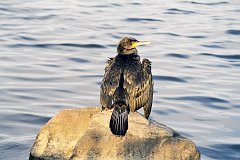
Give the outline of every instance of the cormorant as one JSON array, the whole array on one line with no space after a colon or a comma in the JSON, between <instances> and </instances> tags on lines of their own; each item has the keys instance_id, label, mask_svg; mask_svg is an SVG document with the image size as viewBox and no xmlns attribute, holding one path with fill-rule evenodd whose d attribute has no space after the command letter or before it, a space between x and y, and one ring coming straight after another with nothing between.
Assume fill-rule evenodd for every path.
<instances>
[{"instance_id":1,"label":"cormorant","mask_svg":"<svg viewBox=\"0 0 240 160\"><path fill-rule=\"evenodd\" d=\"M109 126L112 133L116 135L124 136L128 129L128 115L129 111L134 112L142 107L143 107L144 111L144 115L147 120L149 116L151 111L152 106L153 94L153 83L151 71L151 62L147 59L140 60L136 46L151 43L146 41L139 41L133 38L125 37L119 43L117 49L117 54L114 58L110 58L107 62L105 69L105 73L102 82L100 93L100 101L103 110L107 108L108 109L114 108L111 117Z\"/></svg>"}]
</instances>

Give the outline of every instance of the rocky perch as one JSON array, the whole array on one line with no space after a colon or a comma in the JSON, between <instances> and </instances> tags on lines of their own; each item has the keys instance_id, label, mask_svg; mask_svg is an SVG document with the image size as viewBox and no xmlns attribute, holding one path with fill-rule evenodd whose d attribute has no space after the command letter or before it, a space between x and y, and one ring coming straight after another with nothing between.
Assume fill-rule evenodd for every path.
<instances>
[{"instance_id":1,"label":"rocky perch","mask_svg":"<svg viewBox=\"0 0 240 160\"><path fill-rule=\"evenodd\" d=\"M29 160L41 160L64 159L68 160L89 159L134 159L138 160L143 159L172 160L196 160L200 159L200 154L194 143L190 140L185 138L170 128L162 124L147 120L137 112L129 114L129 128L127 134L123 137L119 137L112 134L109 128L109 122L111 114L111 111L106 111L100 112L100 107L94 108L70 109L61 111L44 125L38 134L30 152Z\"/></svg>"}]
</instances>

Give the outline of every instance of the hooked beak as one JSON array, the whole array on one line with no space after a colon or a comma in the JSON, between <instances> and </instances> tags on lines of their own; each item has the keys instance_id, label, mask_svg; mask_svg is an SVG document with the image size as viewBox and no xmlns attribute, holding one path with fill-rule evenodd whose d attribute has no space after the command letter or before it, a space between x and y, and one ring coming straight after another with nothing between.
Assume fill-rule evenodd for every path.
<instances>
[{"instance_id":1,"label":"hooked beak","mask_svg":"<svg viewBox=\"0 0 240 160\"><path fill-rule=\"evenodd\" d=\"M133 49L134 48L140 45L150 44L152 42L148 41L136 41L138 42L134 42L132 45Z\"/></svg>"}]
</instances>

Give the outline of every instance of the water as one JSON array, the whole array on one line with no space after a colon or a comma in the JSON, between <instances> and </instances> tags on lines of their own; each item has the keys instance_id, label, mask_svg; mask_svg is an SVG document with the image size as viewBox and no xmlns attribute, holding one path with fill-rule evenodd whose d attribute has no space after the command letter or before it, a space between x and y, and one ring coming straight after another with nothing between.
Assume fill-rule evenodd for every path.
<instances>
[{"instance_id":1,"label":"water","mask_svg":"<svg viewBox=\"0 0 240 160\"><path fill-rule=\"evenodd\" d=\"M90 106L99 106L99 90L107 57L113 57L116 53L116 45L121 37L128 36L134 37L140 40L148 40L153 41L151 45L138 48L140 56L149 58L153 63L152 68L155 83L154 88L154 95L153 110L150 118L169 126L195 142L202 154L202 159L240 159L240 131L239 127L240 115L240 2L236 0L203 0L193 1L189 0L149 1L121 1L117 2L107 1L47 0L36 1L32 0L6 0L0 2L0 137L0 159L27 159L31 147L38 131L52 116L62 109Z\"/></svg>"}]
</instances>

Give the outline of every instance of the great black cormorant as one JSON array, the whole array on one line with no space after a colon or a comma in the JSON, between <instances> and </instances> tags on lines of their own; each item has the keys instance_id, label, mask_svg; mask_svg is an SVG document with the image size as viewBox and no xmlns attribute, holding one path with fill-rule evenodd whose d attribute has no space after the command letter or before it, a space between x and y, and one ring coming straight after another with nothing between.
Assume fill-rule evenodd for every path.
<instances>
[{"instance_id":1,"label":"great black cormorant","mask_svg":"<svg viewBox=\"0 0 240 160\"><path fill-rule=\"evenodd\" d=\"M116 57L109 59L105 68L105 72L101 87L100 94L100 102L102 106L102 109L110 109L114 108L111 117L109 126L113 134L123 136L125 135L128 129L128 115L129 111L134 112L142 107L143 107L144 111L144 115L147 120L151 111L153 96L153 83L151 71L151 63L148 59L144 59L140 62L140 57L136 48L139 45L151 43L146 41L139 41L133 38L125 37L119 43L117 49L117 53Z\"/></svg>"}]
</instances>

